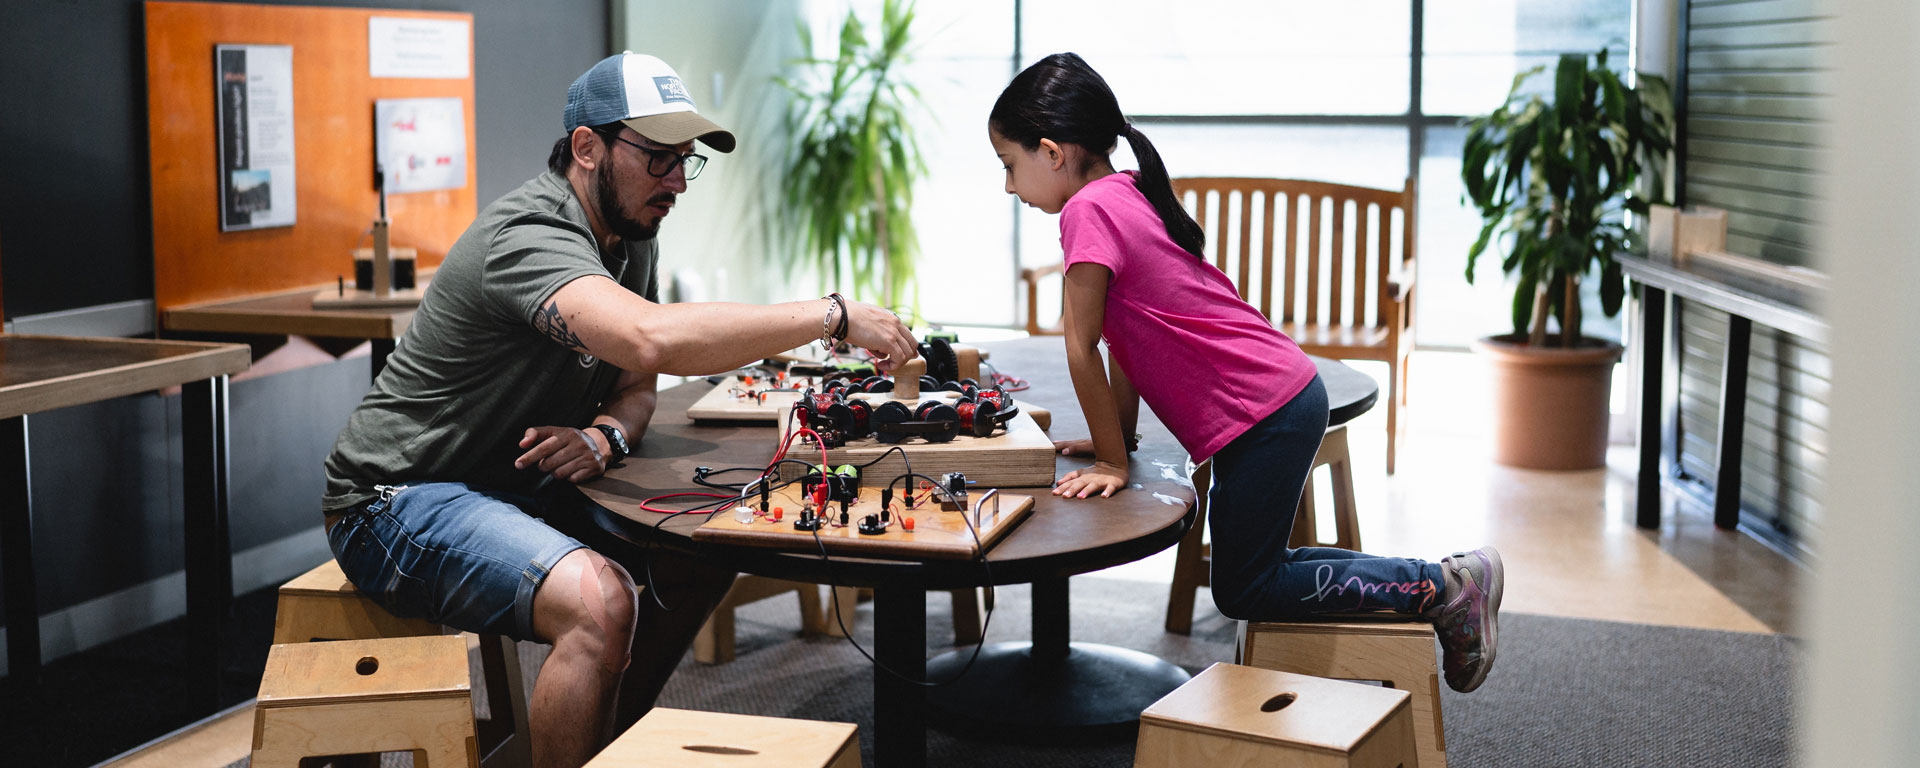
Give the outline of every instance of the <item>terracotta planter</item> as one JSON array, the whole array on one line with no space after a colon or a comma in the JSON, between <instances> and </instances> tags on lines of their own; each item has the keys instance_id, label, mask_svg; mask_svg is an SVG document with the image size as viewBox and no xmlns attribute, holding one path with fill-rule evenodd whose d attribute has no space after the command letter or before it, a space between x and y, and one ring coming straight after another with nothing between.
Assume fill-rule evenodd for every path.
<instances>
[{"instance_id":1,"label":"terracotta planter","mask_svg":"<svg viewBox=\"0 0 1920 768\"><path fill-rule=\"evenodd\" d=\"M1474 346L1490 360L1495 434L1494 460L1501 465L1544 470L1584 470L1604 467L1609 433L1609 403L1612 366L1620 359L1623 347L1610 341L1583 338L1581 346L1571 349L1531 347L1519 342L1524 338L1510 335L1481 338Z\"/></svg>"}]
</instances>

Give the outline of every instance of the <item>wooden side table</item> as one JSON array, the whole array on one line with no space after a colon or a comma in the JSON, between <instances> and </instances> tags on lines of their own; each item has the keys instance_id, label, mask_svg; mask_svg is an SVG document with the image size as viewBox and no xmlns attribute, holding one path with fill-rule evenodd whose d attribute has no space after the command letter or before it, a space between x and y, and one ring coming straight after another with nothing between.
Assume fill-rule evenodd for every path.
<instances>
[{"instance_id":1,"label":"wooden side table","mask_svg":"<svg viewBox=\"0 0 1920 768\"><path fill-rule=\"evenodd\" d=\"M314 337L370 340L372 348L372 373L376 378L412 319L415 309L410 307L366 309L314 309L312 300L315 294L327 286L310 286L302 288L236 299L223 300L167 309L162 312L161 325L164 331L256 335L296 335Z\"/></svg>"},{"instance_id":2,"label":"wooden side table","mask_svg":"<svg viewBox=\"0 0 1920 768\"><path fill-rule=\"evenodd\" d=\"M189 636L188 653L193 707L210 711L218 707L220 624L232 595L231 554L228 533L228 376L246 369L252 360L246 345L124 339L0 334L0 555L5 561L5 612L8 635L9 677L34 681L41 666L37 591L31 547L33 509L30 484L29 415L181 385Z\"/></svg>"}]
</instances>

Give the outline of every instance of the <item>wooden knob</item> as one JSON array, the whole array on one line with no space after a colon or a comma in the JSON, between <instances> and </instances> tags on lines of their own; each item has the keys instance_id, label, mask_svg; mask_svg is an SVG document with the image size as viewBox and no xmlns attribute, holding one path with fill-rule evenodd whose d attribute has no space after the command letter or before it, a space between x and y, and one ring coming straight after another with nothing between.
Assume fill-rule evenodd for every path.
<instances>
[{"instance_id":1,"label":"wooden knob","mask_svg":"<svg viewBox=\"0 0 1920 768\"><path fill-rule=\"evenodd\" d=\"M917 403L920 397L920 376L926 372L926 361L917 357L896 367L892 374L894 378L894 388L891 393L891 399Z\"/></svg>"}]
</instances>

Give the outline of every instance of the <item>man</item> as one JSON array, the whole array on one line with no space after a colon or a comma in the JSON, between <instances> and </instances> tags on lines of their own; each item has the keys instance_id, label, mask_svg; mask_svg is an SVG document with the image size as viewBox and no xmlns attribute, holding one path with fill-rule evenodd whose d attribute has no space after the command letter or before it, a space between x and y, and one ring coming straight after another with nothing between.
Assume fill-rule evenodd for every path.
<instances>
[{"instance_id":1,"label":"man","mask_svg":"<svg viewBox=\"0 0 1920 768\"><path fill-rule=\"evenodd\" d=\"M564 114L567 135L555 144L546 172L487 207L450 250L402 341L325 461L329 484L323 502L331 549L354 585L397 615L425 617L463 630L491 632L554 645L533 692L531 733L536 765L581 765L609 740L616 720L625 725L646 712L702 622L733 581L732 571L682 557L648 554L648 598L640 601L630 571L538 518L551 490L597 477L641 442L655 406L655 374L716 374L829 335L871 349L887 368L914 355L914 339L891 312L838 298L774 305L658 304L654 234L707 158L693 152L695 139L721 153L734 149L735 137L699 114L676 73L655 57L625 53L602 60L570 86Z\"/></svg>"}]
</instances>

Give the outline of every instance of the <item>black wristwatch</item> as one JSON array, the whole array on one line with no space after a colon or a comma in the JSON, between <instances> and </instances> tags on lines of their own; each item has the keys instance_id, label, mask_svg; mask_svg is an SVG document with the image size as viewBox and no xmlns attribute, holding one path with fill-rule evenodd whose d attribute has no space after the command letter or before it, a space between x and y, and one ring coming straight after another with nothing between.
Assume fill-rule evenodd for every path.
<instances>
[{"instance_id":1,"label":"black wristwatch","mask_svg":"<svg viewBox=\"0 0 1920 768\"><path fill-rule=\"evenodd\" d=\"M612 454L607 460L609 467L630 454L630 447L622 431L617 427L607 424L594 424L592 427L602 432L607 438Z\"/></svg>"}]
</instances>

